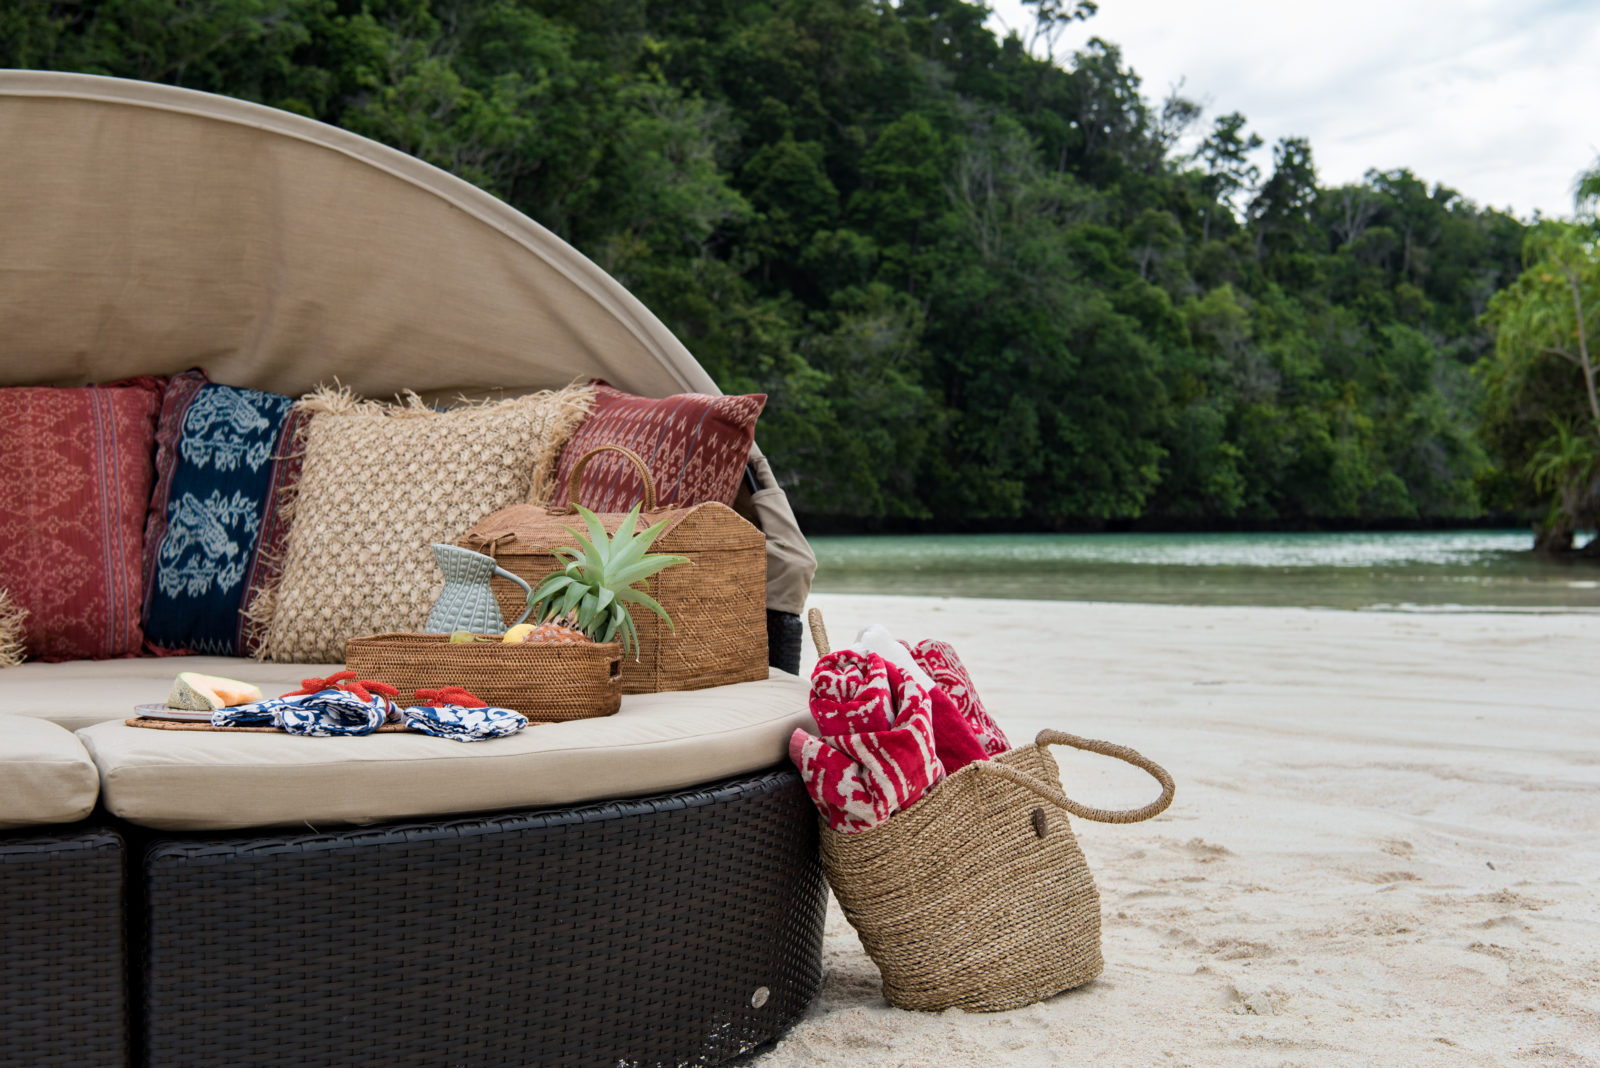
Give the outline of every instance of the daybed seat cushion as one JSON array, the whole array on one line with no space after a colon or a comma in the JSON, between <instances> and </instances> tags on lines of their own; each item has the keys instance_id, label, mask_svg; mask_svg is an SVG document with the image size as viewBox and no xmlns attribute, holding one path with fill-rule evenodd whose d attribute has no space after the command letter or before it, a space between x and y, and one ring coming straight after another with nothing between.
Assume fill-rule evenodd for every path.
<instances>
[{"instance_id":1,"label":"daybed seat cushion","mask_svg":"<svg viewBox=\"0 0 1600 1068\"><path fill-rule=\"evenodd\" d=\"M285 734L161 731L106 721L78 732L100 770L102 798L109 811L134 823L167 830L216 830L287 825L323 827L556 805L665 792L761 769L783 761L794 728L815 729L807 707L805 682L775 669L766 680L693 691L623 696L620 712L608 717L532 726L511 737L466 744L409 733L384 733L351 738L305 738Z\"/></svg>"},{"instance_id":2,"label":"daybed seat cushion","mask_svg":"<svg viewBox=\"0 0 1600 1068\"><path fill-rule=\"evenodd\" d=\"M100 776L81 742L68 730L48 721L0 714L0 829L72 823L86 818L96 805Z\"/></svg>"},{"instance_id":3,"label":"daybed seat cushion","mask_svg":"<svg viewBox=\"0 0 1600 1068\"><path fill-rule=\"evenodd\" d=\"M239 658L204 656L131 658L97 661L73 661L51 664L28 662L0 672L0 713L49 720L72 731L110 720L120 722L133 715L136 703L165 703L178 672L196 672L259 684L264 693L274 697L299 687L303 678L327 675L343 665L273 664Z\"/></svg>"}]
</instances>

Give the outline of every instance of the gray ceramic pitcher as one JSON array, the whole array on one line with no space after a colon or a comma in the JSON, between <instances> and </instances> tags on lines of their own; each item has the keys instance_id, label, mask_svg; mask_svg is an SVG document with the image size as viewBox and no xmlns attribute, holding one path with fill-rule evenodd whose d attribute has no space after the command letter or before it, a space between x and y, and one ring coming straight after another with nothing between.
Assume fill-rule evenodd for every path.
<instances>
[{"instance_id":1,"label":"gray ceramic pitcher","mask_svg":"<svg viewBox=\"0 0 1600 1068\"><path fill-rule=\"evenodd\" d=\"M497 575L513 581L529 596L532 592L527 582L497 565L493 557L453 545L434 542L431 547L445 579L445 585L428 618L425 629L429 633L449 633L460 630L476 633L499 633L507 628L490 583L491 578ZM520 624L531 613L531 604L515 621Z\"/></svg>"}]
</instances>

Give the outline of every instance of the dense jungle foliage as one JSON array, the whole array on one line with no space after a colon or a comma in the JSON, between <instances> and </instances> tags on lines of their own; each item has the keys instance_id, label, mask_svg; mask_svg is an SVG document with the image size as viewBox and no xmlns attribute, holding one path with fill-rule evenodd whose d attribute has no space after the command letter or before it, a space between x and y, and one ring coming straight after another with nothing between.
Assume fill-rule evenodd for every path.
<instances>
[{"instance_id":1,"label":"dense jungle foliage","mask_svg":"<svg viewBox=\"0 0 1600 1068\"><path fill-rule=\"evenodd\" d=\"M770 394L759 437L801 513L1031 525L1137 519L1147 523L1303 522L1467 518L1510 507L1532 516L1551 495L1533 488L1532 453L1553 432L1503 389L1500 433L1479 434L1486 391L1473 366L1491 357L1490 299L1522 274L1525 224L1406 171L1370 172L1359 185L1321 186L1310 143L1290 137L1273 146L1270 172L1251 163L1260 142L1241 115L1208 116L1176 93L1152 99L1117 46L1097 39L1060 64L1038 59L1093 4L1042 0L1029 44L985 30L983 6L949 0L13 0L0 8L0 65L77 70L167 82L243 97L338 124L426 159L492 191L566 238L625 283L677 333L726 390Z\"/></svg>"}]
</instances>

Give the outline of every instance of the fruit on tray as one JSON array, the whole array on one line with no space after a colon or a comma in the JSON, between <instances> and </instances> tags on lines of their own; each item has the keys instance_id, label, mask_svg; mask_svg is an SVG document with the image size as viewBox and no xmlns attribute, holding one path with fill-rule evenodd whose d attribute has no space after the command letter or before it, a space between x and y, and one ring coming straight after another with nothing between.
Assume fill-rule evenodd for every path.
<instances>
[{"instance_id":1,"label":"fruit on tray","mask_svg":"<svg viewBox=\"0 0 1600 1068\"><path fill-rule=\"evenodd\" d=\"M570 626L597 642L621 641L625 655L636 652L639 637L628 605L641 605L651 610L671 627L673 623L659 603L635 585L665 568L688 561L688 557L646 552L668 521L664 520L636 533L640 509L636 504L611 536L594 513L576 505L588 535L566 528L579 545L554 549L556 557L566 562L562 570L547 577L529 596L536 621Z\"/></svg>"},{"instance_id":2,"label":"fruit on tray","mask_svg":"<svg viewBox=\"0 0 1600 1068\"><path fill-rule=\"evenodd\" d=\"M169 708L194 711L207 711L257 702L263 700L263 693L259 687L236 680L184 671L177 676L167 701Z\"/></svg>"},{"instance_id":3,"label":"fruit on tray","mask_svg":"<svg viewBox=\"0 0 1600 1068\"><path fill-rule=\"evenodd\" d=\"M501 641L508 644L528 641L535 628L534 624L522 623L511 627L504 634Z\"/></svg>"},{"instance_id":4,"label":"fruit on tray","mask_svg":"<svg viewBox=\"0 0 1600 1068\"><path fill-rule=\"evenodd\" d=\"M590 637L577 627L575 617L571 613L563 617L538 624L525 640L532 642L557 643L577 643L593 641Z\"/></svg>"},{"instance_id":5,"label":"fruit on tray","mask_svg":"<svg viewBox=\"0 0 1600 1068\"><path fill-rule=\"evenodd\" d=\"M593 640L574 626L574 620L569 616L558 620L553 620L537 624L524 623L513 626L507 630L501 639L502 643L510 644L521 643L567 643L588 642Z\"/></svg>"}]
</instances>

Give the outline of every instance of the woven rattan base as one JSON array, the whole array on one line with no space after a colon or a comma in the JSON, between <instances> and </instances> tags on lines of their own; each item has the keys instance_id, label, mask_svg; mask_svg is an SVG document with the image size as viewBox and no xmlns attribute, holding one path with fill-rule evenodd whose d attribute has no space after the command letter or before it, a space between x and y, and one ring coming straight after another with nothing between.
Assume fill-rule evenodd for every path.
<instances>
[{"instance_id":1,"label":"woven rattan base","mask_svg":"<svg viewBox=\"0 0 1600 1068\"><path fill-rule=\"evenodd\" d=\"M55 1066L123 1068L128 1062L129 1045L124 940L124 849L121 837L106 829L81 827L54 834L0 833L0 984L0 1064L43 1068Z\"/></svg>"},{"instance_id":2,"label":"woven rattan base","mask_svg":"<svg viewBox=\"0 0 1600 1068\"><path fill-rule=\"evenodd\" d=\"M801 655L803 627L797 614L768 609L766 613L770 666L798 675Z\"/></svg>"},{"instance_id":3,"label":"woven rattan base","mask_svg":"<svg viewBox=\"0 0 1600 1068\"><path fill-rule=\"evenodd\" d=\"M144 842L144 1055L150 1065L600 1065L716 1064L739 1056L792 1027L821 983L820 950L826 891L818 858L814 810L796 774L788 767L679 793L559 810L543 810L473 820L278 837L167 837Z\"/></svg>"}]
</instances>

